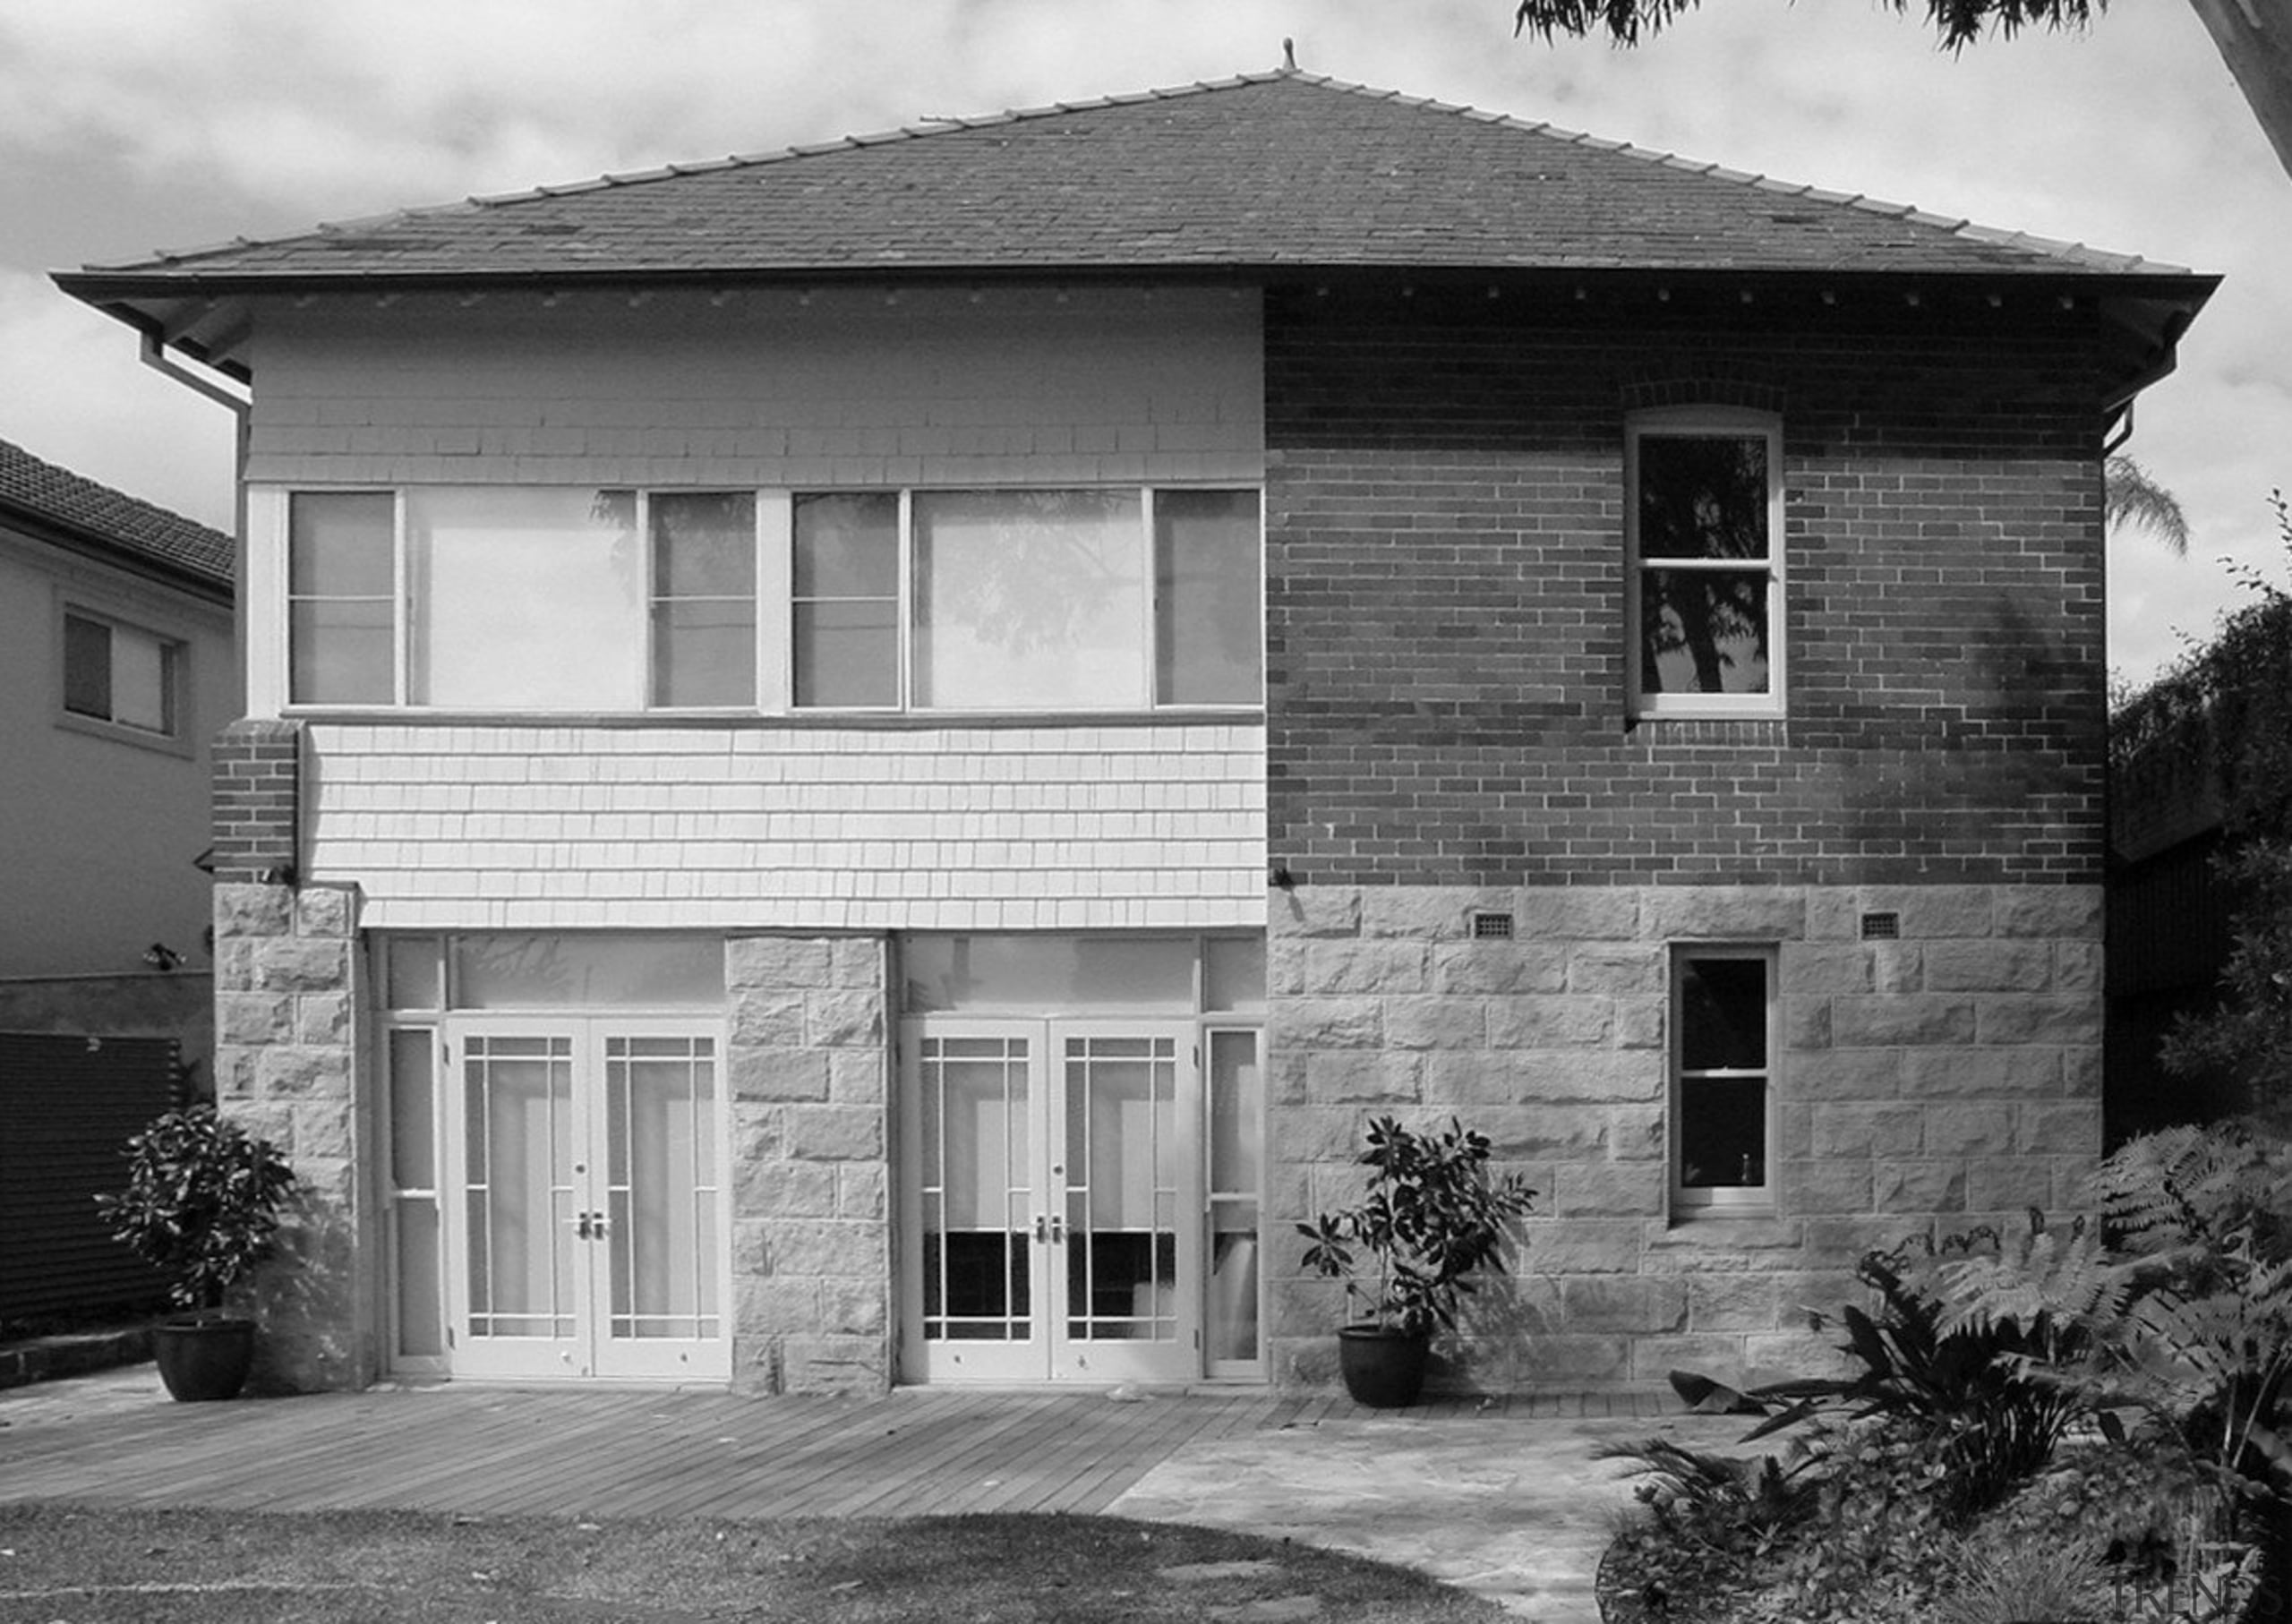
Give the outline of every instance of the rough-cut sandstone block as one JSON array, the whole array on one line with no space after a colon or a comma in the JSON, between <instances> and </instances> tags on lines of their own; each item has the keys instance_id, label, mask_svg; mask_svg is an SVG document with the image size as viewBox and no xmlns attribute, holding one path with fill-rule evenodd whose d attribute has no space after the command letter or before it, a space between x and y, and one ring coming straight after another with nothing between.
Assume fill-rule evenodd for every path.
<instances>
[{"instance_id":1,"label":"rough-cut sandstone block","mask_svg":"<svg viewBox=\"0 0 2292 1624\"><path fill-rule=\"evenodd\" d=\"M760 1047L735 1043L727 1060L732 1098L751 1101L825 1101L831 1097L828 1056L817 1051Z\"/></svg>"},{"instance_id":2,"label":"rough-cut sandstone block","mask_svg":"<svg viewBox=\"0 0 2292 1624\"><path fill-rule=\"evenodd\" d=\"M1268 928L1271 936L1343 937L1359 935L1364 900L1356 888L1303 885L1278 893L1269 900Z\"/></svg>"},{"instance_id":3,"label":"rough-cut sandstone block","mask_svg":"<svg viewBox=\"0 0 2292 1624\"><path fill-rule=\"evenodd\" d=\"M1787 1089L1794 1098L1808 1101L1883 1101L1913 1091L1905 1086L1903 1056L1900 1051L1883 1049L1830 1049L1789 1056Z\"/></svg>"},{"instance_id":4,"label":"rough-cut sandstone block","mask_svg":"<svg viewBox=\"0 0 2292 1624\"><path fill-rule=\"evenodd\" d=\"M2033 886L2001 888L1997 894L1994 910L1997 932L2004 936L2099 940L2102 935L2103 892L2100 886L2072 885L2057 887Z\"/></svg>"},{"instance_id":5,"label":"rough-cut sandstone block","mask_svg":"<svg viewBox=\"0 0 2292 1624\"><path fill-rule=\"evenodd\" d=\"M1874 1170L1874 1203L1877 1210L1887 1212L1926 1212L1944 1214L1960 1212L1966 1207L1967 1180L1964 1163L1955 1160L1890 1160L1877 1163Z\"/></svg>"},{"instance_id":6,"label":"rough-cut sandstone block","mask_svg":"<svg viewBox=\"0 0 2292 1624\"><path fill-rule=\"evenodd\" d=\"M1668 975L1668 952L1661 944L1639 944L1625 945L1587 945L1576 947L1569 953L1568 990L1580 994L1608 995L1644 995L1665 993Z\"/></svg>"},{"instance_id":7,"label":"rough-cut sandstone block","mask_svg":"<svg viewBox=\"0 0 2292 1624\"><path fill-rule=\"evenodd\" d=\"M732 992L825 988L834 984L833 964L834 944L827 939L774 936L734 936L726 943L725 973L728 988Z\"/></svg>"},{"instance_id":8,"label":"rough-cut sandstone block","mask_svg":"<svg viewBox=\"0 0 2292 1624\"><path fill-rule=\"evenodd\" d=\"M1565 1049L1581 1047L1607 1047L1614 1035L1615 999L1577 993L1494 999L1487 1008L1486 1039L1492 1047L1508 1049Z\"/></svg>"},{"instance_id":9,"label":"rough-cut sandstone block","mask_svg":"<svg viewBox=\"0 0 2292 1624\"><path fill-rule=\"evenodd\" d=\"M1815 1158L1911 1157L1920 1153L1927 1107L1916 1103L1824 1103L1814 1107L1812 1150Z\"/></svg>"},{"instance_id":10,"label":"rough-cut sandstone block","mask_svg":"<svg viewBox=\"0 0 2292 1624\"><path fill-rule=\"evenodd\" d=\"M352 939L356 931L358 893L355 886L308 885L295 894L295 931L305 938Z\"/></svg>"},{"instance_id":11,"label":"rough-cut sandstone block","mask_svg":"<svg viewBox=\"0 0 2292 1624\"><path fill-rule=\"evenodd\" d=\"M1928 1156L1943 1158L2005 1154L2013 1149L2015 1114L2013 1107L1995 1102L1951 1100L1933 1102L1927 1108L1925 1147Z\"/></svg>"},{"instance_id":12,"label":"rough-cut sandstone block","mask_svg":"<svg viewBox=\"0 0 2292 1624\"><path fill-rule=\"evenodd\" d=\"M806 1046L804 1002L801 996L783 991L760 989L733 993L730 1000L730 1040L736 1049L742 1047L797 1048Z\"/></svg>"},{"instance_id":13,"label":"rough-cut sandstone block","mask_svg":"<svg viewBox=\"0 0 2292 1624\"><path fill-rule=\"evenodd\" d=\"M2038 1044L2061 1046L2097 1046L2102 1039L2102 1005L2098 994L2029 995L1984 999L1980 1004L1979 1029L1980 1041L1987 1044Z\"/></svg>"},{"instance_id":14,"label":"rough-cut sandstone block","mask_svg":"<svg viewBox=\"0 0 2292 1624\"><path fill-rule=\"evenodd\" d=\"M1415 1105L1422 1098L1424 1061L1420 1056L1366 1050L1322 1052L1305 1056L1306 1098L1320 1104L1366 1104L1398 1107Z\"/></svg>"},{"instance_id":15,"label":"rough-cut sandstone block","mask_svg":"<svg viewBox=\"0 0 2292 1624\"><path fill-rule=\"evenodd\" d=\"M1520 893L1516 918L1516 934L1522 939L1561 941L1631 941L1640 936L1639 914L1641 891L1632 888L1586 887L1530 887Z\"/></svg>"},{"instance_id":16,"label":"rough-cut sandstone block","mask_svg":"<svg viewBox=\"0 0 2292 1624\"><path fill-rule=\"evenodd\" d=\"M346 1046L353 1040L354 1002L347 993L304 994L296 1000L295 1042L306 1046Z\"/></svg>"},{"instance_id":17,"label":"rough-cut sandstone block","mask_svg":"<svg viewBox=\"0 0 2292 1624\"><path fill-rule=\"evenodd\" d=\"M1873 1164L1866 1158L1837 1157L1781 1163L1781 1188L1792 1213L1810 1217L1870 1212L1873 1209Z\"/></svg>"},{"instance_id":18,"label":"rough-cut sandstone block","mask_svg":"<svg viewBox=\"0 0 2292 1624\"><path fill-rule=\"evenodd\" d=\"M1361 893L1359 931L1364 937L1403 937L1429 940L1458 940L1468 936L1474 910L1513 911L1518 893L1508 888L1483 890L1423 886L1368 887Z\"/></svg>"},{"instance_id":19,"label":"rough-cut sandstone block","mask_svg":"<svg viewBox=\"0 0 2292 1624\"><path fill-rule=\"evenodd\" d=\"M1929 996L1877 996L1866 997L1840 996L1831 1000L1833 1042L1841 1048L1961 1045L1973 1042L1977 1030L1975 1004L1970 998Z\"/></svg>"},{"instance_id":20,"label":"rough-cut sandstone block","mask_svg":"<svg viewBox=\"0 0 2292 1624\"><path fill-rule=\"evenodd\" d=\"M1869 993L1875 989L1873 953L1865 945L1785 942L1779 952L1778 981L1783 994Z\"/></svg>"},{"instance_id":21,"label":"rough-cut sandstone block","mask_svg":"<svg viewBox=\"0 0 2292 1624\"><path fill-rule=\"evenodd\" d=\"M1424 996L1388 997L1384 1002L1383 1016L1386 1042L1397 1048L1481 1050L1489 1047L1489 1003L1482 998Z\"/></svg>"},{"instance_id":22,"label":"rough-cut sandstone block","mask_svg":"<svg viewBox=\"0 0 2292 1624\"><path fill-rule=\"evenodd\" d=\"M1743 941L1795 939L1804 935L1807 914L1805 893L1792 887L1694 886L1651 889L1644 893L1640 908L1641 929L1646 936L1663 940Z\"/></svg>"},{"instance_id":23,"label":"rough-cut sandstone block","mask_svg":"<svg viewBox=\"0 0 2292 1624\"><path fill-rule=\"evenodd\" d=\"M1549 1201L1539 1201L1539 1208L1564 1218L1590 1218L1659 1217L1667 1200L1667 1183L1663 1167L1646 1164L1607 1165L1586 1163L1558 1165Z\"/></svg>"},{"instance_id":24,"label":"rough-cut sandstone block","mask_svg":"<svg viewBox=\"0 0 2292 1624\"><path fill-rule=\"evenodd\" d=\"M1269 1011L1269 1047L1278 1053L1284 1049L1308 1050L1330 1048L1377 1048L1382 1042L1381 1006L1376 1000L1361 998L1299 998L1277 1001Z\"/></svg>"},{"instance_id":25,"label":"rough-cut sandstone block","mask_svg":"<svg viewBox=\"0 0 2292 1624\"><path fill-rule=\"evenodd\" d=\"M1543 994L1561 992L1566 981L1567 953L1563 946L1513 940L1439 944L1434 950L1432 963L1433 991L1444 994Z\"/></svg>"},{"instance_id":26,"label":"rough-cut sandstone block","mask_svg":"<svg viewBox=\"0 0 2292 1624\"><path fill-rule=\"evenodd\" d=\"M233 936L285 936L292 932L295 893L285 885L226 883L214 886L213 921L218 940Z\"/></svg>"},{"instance_id":27,"label":"rough-cut sandstone block","mask_svg":"<svg viewBox=\"0 0 2292 1624\"><path fill-rule=\"evenodd\" d=\"M2039 993L2048 987L2052 974L2051 944L2040 942L1993 940L1933 942L1925 946L1926 987L1935 992Z\"/></svg>"},{"instance_id":28,"label":"rough-cut sandstone block","mask_svg":"<svg viewBox=\"0 0 2292 1624\"><path fill-rule=\"evenodd\" d=\"M821 1161L879 1161L885 1157L885 1124L882 1112L862 1107L804 1105L786 1107L786 1152L791 1158Z\"/></svg>"},{"instance_id":29,"label":"rough-cut sandstone block","mask_svg":"<svg viewBox=\"0 0 2292 1624\"><path fill-rule=\"evenodd\" d=\"M264 1097L274 1098L316 1098L348 1100L351 1093L352 1058L348 1051L337 1047L306 1048L280 1044L265 1048L257 1060L258 1089Z\"/></svg>"},{"instance_id":30,"label":"rough-cut sandstone block","mask_svg":"<svg viewBox=\"0 0 2292 1624\"><path fill-rule=\"evenodd\" d=\"M1429 947L1419 940L1341 941L1332 940L1307 943L1304 969L1305 992L1311 996L1398 995L1425 992L1429 987Z\"/></svg>"},{"instance_id":31,"label":"rough-cut sandstone block","mask_svg":"<svg viewBox=\"0 0 2292 1624\"><path fill-rule=\"evenodd\" d=\"M1621 1331L1644 1334L1681 1331L1686 1327L1687 1295L1684 1282L1677 1278L1594 1276L1569 1278L1561 1282L1563 1323L1567 1333L1578 1334Z\"/></svg>"},{"instance_id":32,"label":"rough-cut sandstone block","mask_svg":"<svg viewBox=\"0 0 2292 1624\"><path fill-rule=\"evenodd\" d=\"M273 938L258 944L253 959L254 986L257 990L281 992L326 992L347 989L349 982L350 945L340 939Z\"/></svg>"},{"instance_id":33,"label":"rough-cut sandstone block","mask_svg":"<svg viewBox=\"0 0 2292 1624\"><path fill-rule=\"evenodd\" d=\"M804 996L805 1028L808 1042L818 1048L855 1047L879 1049L884 1041L885 1027L884 999L873 991L838 990L807 993Z\"/></svg>"},{"instance_id":34,"label":"rough-cut sandstone block","mask_svg":"<svg viewBox=\"0 0 2292 1624\"><path fill-rule=\"evenodd\" d=\"M882 1275L888 1264L888 1239L882 1226L833 1220L790 1220L774 1224L766 1239L772 1274L776 1277L844 1278L871 1279Z\"/></svg>"}]
</instances>

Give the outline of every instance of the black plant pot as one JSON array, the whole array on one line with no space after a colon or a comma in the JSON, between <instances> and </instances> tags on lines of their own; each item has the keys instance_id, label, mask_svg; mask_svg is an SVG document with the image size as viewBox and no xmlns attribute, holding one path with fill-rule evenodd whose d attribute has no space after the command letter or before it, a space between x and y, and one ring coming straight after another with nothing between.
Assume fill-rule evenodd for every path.
<instances>
[{"instance_id":1,"label":"black plant pot","mask_svg":"<svg viewBox=\"0 0 2292 1624\"><path fill-rule=\"evenodd\" d=\"M1338 1333L1340 1372L1347 1392L1358 1404L1379 1408L1405 1407L1415 1402L1424 1388L1430 1349L1430 1332L1410 1333L1386 1329L1372 1323L1343 1327Z\"/></svg>"},{"instance_id":2,"label":"black plant pot","mask_svg":"<svg viewBox=\"0 0 2292 1624\"><path fill-rule=\"evenodd\" d=\"M226 1316L199 1316L166 1321L155 1329L155 1357L165 1386L175 1400L187 1402L227 1400L236 1396L244 1385L252 1364L256 1326L252 1320Z\"/></svg>"}]
</instances>

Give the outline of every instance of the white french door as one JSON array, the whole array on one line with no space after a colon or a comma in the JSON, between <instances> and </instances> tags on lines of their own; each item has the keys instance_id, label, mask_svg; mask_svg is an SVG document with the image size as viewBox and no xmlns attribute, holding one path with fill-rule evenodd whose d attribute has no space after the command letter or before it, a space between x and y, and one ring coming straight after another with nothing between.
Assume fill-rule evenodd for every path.
<instances>
[{"instance_id":1,"label":"white french door","mask_svg":"<svg viewBox=\"0 0 2292 1624\"><path fill-rule=\"evenodd\" d=\"M901 1049L905 1158L903 1364L910 1379L928 1380L1185 1381L1202 1374L1202 1094L1194 1023L1147 1019L1050 1020L936 1016L904 1022Z\"/></svg>"},{"instance_id":2,"label":"white french door","mask_svg":"<svg viewBox=\"0 0 2292 1624\"><path fill-rule=\"evenodd\" d=\"M447 1165L451 1172L447 1243L454 1373L523 1380L581 1377L719 1381L730 1378L724 1094L721 1035L714 1023L629 1017L450 1017L445 1027Z\"/></svg>"}]
</instances>

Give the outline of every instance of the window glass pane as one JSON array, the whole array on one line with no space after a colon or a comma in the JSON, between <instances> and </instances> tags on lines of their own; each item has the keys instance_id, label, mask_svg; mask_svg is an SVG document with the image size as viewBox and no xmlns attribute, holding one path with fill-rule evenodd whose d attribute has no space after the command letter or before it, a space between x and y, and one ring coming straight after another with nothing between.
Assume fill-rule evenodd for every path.
<instances>
[{"instance_id":1,"label":"window glass pane","mask_svg":"<svg viewBox=\"0 0 2292 1624\"><path fill-rule=\"evenodd\" d=\"M391 601L384 600L306 600L290 605L290 695L295 702L325 704L359 703L390 704L395 689L394 614Z\"/></svg>"},{"instance_id":2,"label":"window glass pane","mask_svg":"<svg viewBox=\"0 0 2292 1624\"><path fill-rule=\"evenodd\" d=\"M1261 1190L1263 1172L1263 1097L1256 1031L1213 1031L1209 1038L1210 1184L1212 1194L1254 1195Z\"/></svg>"},{"instance_id":3,"label":"window glass pane","mask_svg":"<svg viewBox=\"0 0 2292 1624\"><path fill-rule=\"evenodd\" d=\"M753 598L743 600L687 599L655 603L654 611L652 702L663 706L748 706L756 704L756 609Z\"/></svg>"},{"instance_id":4,"label":"window glass pane","mask_svg":"<svg viewBox=\"0 0 2292 1624\"><path fill-rule=\"evenodd\" d=\"M1755 1187L1765 1184L1766 1082L1759 1079L1686 1080L1681 1087L1681 1184L1688 1188Z\"/></svg>"},{"instance_id":5,"label":"window glass pane","mask_svg":"<svg viewBox=\"0 0 2292 1624\"><path fill-rule=\"evenodd\" d=\"M295 596L389 597L394 596L394 496L389 492L299 492L289 498L289 591Z\"/></svg>"},{"instance_id":6,"label":"window glass pane","mask_svg":"<svg viewBox=\"0 0 2292 1624\"><path fill-rule=\"evenodd\" d=\"M1261 699L1262 630L1258 498L1255 491L1167 491L1155 495L1155 526L1157 699L1165 704L1255 704Z\"/></svg>"},{"instance_id":7,"label":"window glass pane","mask_svg":"<svg viewBox=\"0 0 2292 1624\"><path fill-rule=\"evenodd\" d=\"M1643 559L1763 560L1768 556L1768 497L1767 439L1763 435L1645 435L1638 439L1639 550Z\"/></svg>"},{"instance_id":8,"label":"window glass pane","mask_svg":"<svg viewBox=\"0 0 2292 1624\"><path fill-rule=\"evenodd\" d=\"M965 709L1120 708L1146 703L1145 589L1139 493L1132 490L919 493L914 499L915 703L925 707Z\"/></svg>"},{"instance_id":9,"label":"window glass pane","mask_svg":"<svg viewBox=\"0 0 2292 1624\"><path fill-rule=\"evenodd\" d=\"M393 1186L399 1191L436 1188L433 1077L433 1035L428 1030L406 1030L389 1032L390 1162Z\"/></svg>"},{"instance_id":10,"label":"window glass pane","mask_svg":"<svg viewBox=\"0 0 2292 1624\"><path fill-rule=\"evenodd\" d=\"M554 934L497 933L454 938L454 1006L464 1009L562 1007L589 1004L630 1008L719 1008L724 1002L723 944L720 936L668 933L598 932Z\"/></svg>"},{"instance_id":11,"label":"window glass pane","mask_svg":"<svg viewBox=\"0 0 2292 1624\"><path fill-rule=\"evenodd\" d=\"M118 723L164 734L173 731L170 671L173 652L167 642L129 628L111 628L111 718Z\"/></svg>"},{"instance_id":12,"label":"window glass pane","mask_svg":"<svg viewBox=\"0 0 2292 1624\"><path fill-rule=\"evenodd\" d=\"M742 598L753 601L756 591L756 535L754 495L748 492L670 493L653 494L648 504L654 553L654 596L664 598Z\"/></svg>"},{"instance_id":13,"label":"window glass pane","mask_svg":"<svg viewBox=\"0 0 2292 1624\"><path fill-rule=\"evenodd\" d=\"M1193 943L1186 939L1136 939L1039 936L919 936L906 939L902 959L905 982L904 1006L908 1011L1155 1007L1179 1013L1193 1009Z\"/></svg>"},{"instance_id":14,"label":"window glass pane","mask_svg":"<svg viewBox=\"0 0 2292 1624\"><path fill-rule=\"evenodd\" d=\"M798 598L893 597L898 589L898 496L892 492L798 495L793 501L793 592Z\"/></svg>"},{"instance_id":15,"label":"window glass pane","mask_svg":"<svg viewBox=\"0 0 2292 1624\"><path fill-rule=\"evenodd\" d=\"M1206 945L1205 1007L1218 1012L1261 1009L1265 1001L1266 946L1263 936L1241 938L1211 938Z\"/></svg>"},{"instance_id":16,"label":"window glass pane","mask_svg":"<svg viewBox=\"0 0 2292 1624\"><path fill-rule=\"evenodd\" d=\"M398 1216L397 1260L398 1338L397 1352L405 1356L438 1356L445 1352L441 1287L440 1278L441 1249L438 1209L434 1198L400 1200L394 1208Z\"/></svg>"},{"instance_id":17,"label":"window glass pane","mask_svg":"<svg viewBox=\"0 0 2292 1624\"><path fill-rule=\"evenodd\" d=\"M1693 572L1656 568L1642 572L1642 693L1761 694L1769 690L1768 578L1764 571L1706 570Z\"/></svg>"},{"instance_id":18,"label":"window glass pane","mask_svg":"<svg viewBox=\"0 0 2292 1624\"><path fill-rule=\"evenodd\" d=\"M1714 1070L1763 1070L1766 1064L1767 995L1766 961L1749 958L1689 958L1681 969L1681 1068L1689 1073Z\"/></svg>"},{"instance_id":19,"label":"window glass pane","mask_svg":"<svg viewBox=\"0 0 2292 1624\"><path fill-rule=\"evenodd\" d=\"M643 697L642 640L637 634L644 611L646 567L629 493L540 487L435 487L409 489L406 496L409 576L415 602L409 698L415 704L467 708L608 711L637 709Z\"/></svg>"},{"instance_id":20,"label":"window glass pane","mask_svg":"<svg viewBox=\"0 0 2292 1624\"><path fill-rule=\"evenodd\" d=\"M68 615L64 621L64 705L69 712L97 718L110 718L112 712L112 669L110 628L104 624Z\"/></svg>"},{"instance_id":21,"label":"window glass pane","mask_svg":"<svg viewBox=\"0 0 2292 1624\"><path fill-rule=\"evenodd\" d=\"M431 1010L443 1007L440 985L442 953L439 939L432 936L391 936L383 938L386 955L385 984L388 1008L405 1010Z\"/></svg>"},{"instance_id":22,"label":"window glass pane","mask_svg":"<svg viewBox=\"0 0 2292 1624\"><path fill-rule=\"evenodd\" d=\"M810 706L886 706L897 704L897 606L895 597L880 601L848 600L795 603L791 623L795 704Z\"/></svg>"}]
</instances>

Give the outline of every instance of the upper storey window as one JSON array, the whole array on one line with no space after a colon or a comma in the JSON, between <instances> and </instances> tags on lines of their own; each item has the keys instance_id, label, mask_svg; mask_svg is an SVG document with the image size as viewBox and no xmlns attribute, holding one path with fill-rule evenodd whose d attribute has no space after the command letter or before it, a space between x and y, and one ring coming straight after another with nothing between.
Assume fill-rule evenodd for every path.
<instances>
[{"instance_id":1,"label":"upper storey window","mask_svg":"<svg viewBox=\"0 0 2292 1624\"><path fill-rule=\"evenodd\" d=\"M1780 425L1767 414L1713 408L1652 411L1634 415L1628 423L1626 454L1630 612L1635 641L1630 660L1631 712L1638 716L1778 716L1783 709L1783 570Z\"/></svg>"},{"instance_id":2,"label":"upper storey window","mask_svg":"<svg viewBox=\"0 0 2292 1624\"><path fill-rule=\"evenodd\" d=\"M666 709L1007 713L1143 711L1163 706L1259 705L1262 690L1259 496L1254 490L1113 488L803 493L415 486L398 492L295 492L286 509L286 701L292 705L593 714Z\"/></svg>"},{"instance_id":3,"label":"upper storey window","mask_svg":"<svg viewBox=\"0 0 2292 1624\"><path fill-rule=\"evenodd\" d=\"M62 708L64 717L122 731L120 736L144 741L179 739L183 731L179 715L185 649L183 642L121 621L101 612L72 605L62 615Z\"/></svg>"},{"instance_id":4,"label":"upper storey window","mask_svg":"<svg viewBox=\"0 0 2292 1624\"><path fill-rule=\"evenodd\" d=\"M297 493L290 500L288 532L289 701L296 704L406 705L476 710L610 712L655 706L753 706L757 668L757 502L752 492L650 492L517 487L417 487L403 492Z\"/></svg>"},{"instance_id":5,"label":"upper storey window","mask_svg":"<svg viewBox=\"0 0 2292 1624\"><path fill-rule=\"evenodd\" d=\"M1158 705L1257 705L1261 694L1259 507L1255 491L1076 489L802 494L793 499L792 700L799 708L881 708L985 712L1142 709Z\"/></svg>"}]
</instances>

